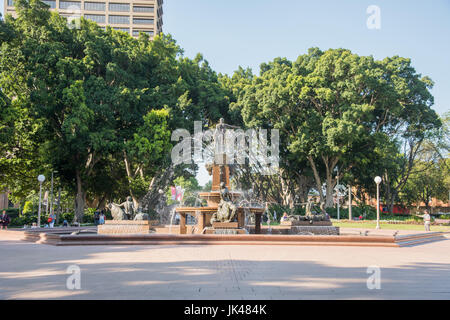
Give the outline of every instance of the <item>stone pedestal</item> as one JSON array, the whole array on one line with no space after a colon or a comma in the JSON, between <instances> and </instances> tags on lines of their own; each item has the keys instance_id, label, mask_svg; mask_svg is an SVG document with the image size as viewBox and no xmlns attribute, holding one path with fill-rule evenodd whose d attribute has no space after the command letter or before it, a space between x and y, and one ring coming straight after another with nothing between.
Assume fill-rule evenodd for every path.
<instances>
[{"instance_id":1,"label":"stone pedestal","mask_svg":"<svg viewBox=\"0 0 450 320\"><path fill-rule=\"evenodd\" d=\"M97 230L98 234L110 234L108 235L117 234L150 234L151 222L149 221L106 221L104 225L99 225Z\"/></svg>"},{"instance_id":2,"label":"stone pedestal","mask_svg":"<svg viewBox=\"0 0 450 320\"><path fill-rule=\"evenodd\" d=\"M211 224L214 229L238 229L239 227L238 222L233 222L225 223L219 222L215 222Z\"/></svg>"},{"instance_id":3,"label":"stone pedestal","mask_svg":"<svg viewBox=\"0 0 450 320\"><path fill-rule=\"evenodd\" d=\"M298 226L322 226L320 227L328 226L332 226L332 222L330 221L289 221L285 221L280 223L281 226L287 226L291 227Z\"/></svg>"}]
</instances>

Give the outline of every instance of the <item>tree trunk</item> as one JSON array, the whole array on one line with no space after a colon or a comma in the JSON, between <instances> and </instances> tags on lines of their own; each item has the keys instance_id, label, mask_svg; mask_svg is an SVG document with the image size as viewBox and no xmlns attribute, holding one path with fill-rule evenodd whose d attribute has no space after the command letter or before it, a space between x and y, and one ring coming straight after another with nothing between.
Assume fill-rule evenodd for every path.
<instances>
[{"instance_id":1,"label":"tree trunk","mask_svg":"<svg viewBox=\"0 0 450 320\"><path fill-rule=\"evenodd\" d=\"M316 183L316 187L319 194L321 204L322 203L324 202L324 198L322 188L322 184L319 173L318 174L317 168L312 157L310 156L308 156L308 160L310 164L314 174L314 176Z\"/></svg>"},{"instance_id":2,"label":"tree trunk","mask_svg":"<svg viewBox=\"0 0 450 320\"><path fill-rule=\"evenodd\" d=\"M331 173L327 169L326 186L326 197L325 206L326 208L330 208L334 207L334 187L335 183Z\"/></svg>"},{"instance_id":3,"label":"tree trunk","mask_svg":"<svg viewBox=\"0 0 450 320\"><path fill-rule=\"evenodd\" d=\"M81 176L79 170L78 171L77 169L76 174L77 192L75 200L75 209L74 222L77 222L81 224L83 221L84 212L86 200L86 193L83 189L82 185Z\"/></svg>"},{"instance_id":4,"label":"tree trunk","mask_svg":"<svg viewBox=\"0 0 450 320\"><path fill-rule=\"evenodd\" d=\"M326 197L325 206L326 208L330 208L334 207L334 188L336 184L336 179L332 177L334 174L334 170L338 162L339 158L331 158L328 156L323 156L322 158L324 162L326 169Z\"/></svg>"}]
</instances>

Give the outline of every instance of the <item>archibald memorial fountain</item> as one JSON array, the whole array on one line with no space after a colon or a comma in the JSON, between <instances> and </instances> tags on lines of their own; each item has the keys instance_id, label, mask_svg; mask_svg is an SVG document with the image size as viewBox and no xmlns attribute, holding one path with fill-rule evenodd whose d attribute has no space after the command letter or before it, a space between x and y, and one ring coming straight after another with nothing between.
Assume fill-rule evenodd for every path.
<instances>
[{"instance_id":1,"label":"archibald memorial fountain","mask_svg":"<svg viewBox=\"0 0 450 320\"><path fill-rule=\"evenodd\" d=\"M215 234L232 235L252 233L261 234L262 213L266 210L262 207L244 207L237 204L243 193L231 191L230 178L232 174L232 168L223 149L217 148L217 144L224 144L225 135L228 128L235 128L228 125L221 119L214 132L214 154L212 163L208 163L206 167L212 178L212 191L200 193L199 197L207 202L207 207L182 207L176 208L176 212L180 217L180 226L176 228L161 226L152 226L147 215L135 210L131 198L121 205L113 204L109 206L114 219L98 227L98 234L144 234L153 232L160 233L199 234ZM307 203L306 216L291 216L283 222L279 229L286 234L338 234L338 229L333 227L322 205L321 212L312 211L312 203ZM188 214L196 219L196 226L186 225ZM249 216L253 216L254 226L246 226Z\"/></svg>"}]
</instances>

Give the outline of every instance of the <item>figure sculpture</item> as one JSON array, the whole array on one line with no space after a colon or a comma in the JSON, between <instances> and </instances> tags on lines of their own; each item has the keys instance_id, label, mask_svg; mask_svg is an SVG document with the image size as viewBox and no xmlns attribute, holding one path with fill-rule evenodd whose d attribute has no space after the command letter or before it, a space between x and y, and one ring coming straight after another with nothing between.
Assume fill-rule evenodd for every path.
<instances>
[{"instance_id":1,"label":"figure sculpture","mask_svg":"<svg viewBox=\"0 0 450 320\"><path fill-rule=\"evenodd\" d=\"M305 211L306 211L304 216L296 215L289 215L286 219L285 221L291 221L289 222L300 221L308 221L311 223L321 221L330 221L330 219L325 210L324 203L320 203L320 212L317 208L312 201L308 201L305 207Z\"/></svg>"},{"instance_id":2,"label":"figure sculpture","mask_svg":"<svg viewBox=\"0 0 450 320\"><path fill-rule=\"evenodd\" d=\"M124 209L124 211L127 216L129 220L133 220L135 216L136 212L136 209L134 205L133 200L131 196L128 196L126 200L126 201L119 205L119 207Z\"/></svg>"},{"instance_id":3,"label":"figure sculpture","mask_svg":"<svg viewBox=\"0 0 450 320\"><path fill-rule=\"evenodd\" d=\"M226 181L225 172L225 165L227 164L226 155L226 148L227 138L226 140L227 129L239 129L239 127L226 124L225 123L223 118L221 118L216 126L213 137L214 141L214 164L219 166L219 170L220 182L221 183Z\"/></svg>"},{"instance_id":4,"label":"figure sculpture","mask_svg":"<svg viewBox=\"0 0 450 320\"><path fill-rule=\"evenodd\" d=\"M131 196L127 197L126 201L119 205L114 203L110 203L108 206L111 212L113 219L114 220L119 221L128 220L132 220L136 217L137 211L135 207Z\"/></svg>"},{"instance_id":5,"label":"figure sculpture","mask_svg":"<svg viewBox=\"0 0 450 320\"><path fill-rule=\"evenodd\" d=\"M119 205L112 203L111 202L108 206L108 207L111 212L113 219L113 220L118 221L128 220L127 216L124 211Z\"/></svg>"},{"instance_id":6,"label":"figure sculpture","mask_svg":"<svg viewBox=\"0 0 450 320\"><path fill-rule=\"evenodd\" d=\"M224 182L220 183L220 201L218 207L218 211L211 217L211 222L219 222L224 223L233 222L236 217L237 207L232 201L231 195L229 191Z\"/></svg>"}]
</instances>

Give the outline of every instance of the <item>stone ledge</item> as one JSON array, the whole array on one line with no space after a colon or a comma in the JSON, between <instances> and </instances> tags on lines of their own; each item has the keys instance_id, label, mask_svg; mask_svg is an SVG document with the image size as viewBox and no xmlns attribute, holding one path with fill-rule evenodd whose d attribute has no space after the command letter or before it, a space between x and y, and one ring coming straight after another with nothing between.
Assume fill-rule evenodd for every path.
<instances>
[{"instance_id":1,"label":"stone ledge","mask_svg":"<svg viewBox=\"0 0 450 320\"><path fill-rule=\"evenodd\" d=\"M143 221L125 220L121 221L111 220L107 220L106 222L105 220L105 225L151 225L151 221Z\"/></svg>"},{"instance_id":2,"label":"stone ledge","mask_svg":"<svg viewBox=\"0 0 450 320\"><path fill-rule=\"evenodd\" d=\"M288 221L286 222L281 222L280 225L283 226L332 226L332 222L330 221L313 221L313 223L312 223L309 221Z\"/></svg>"}]
</instances>

